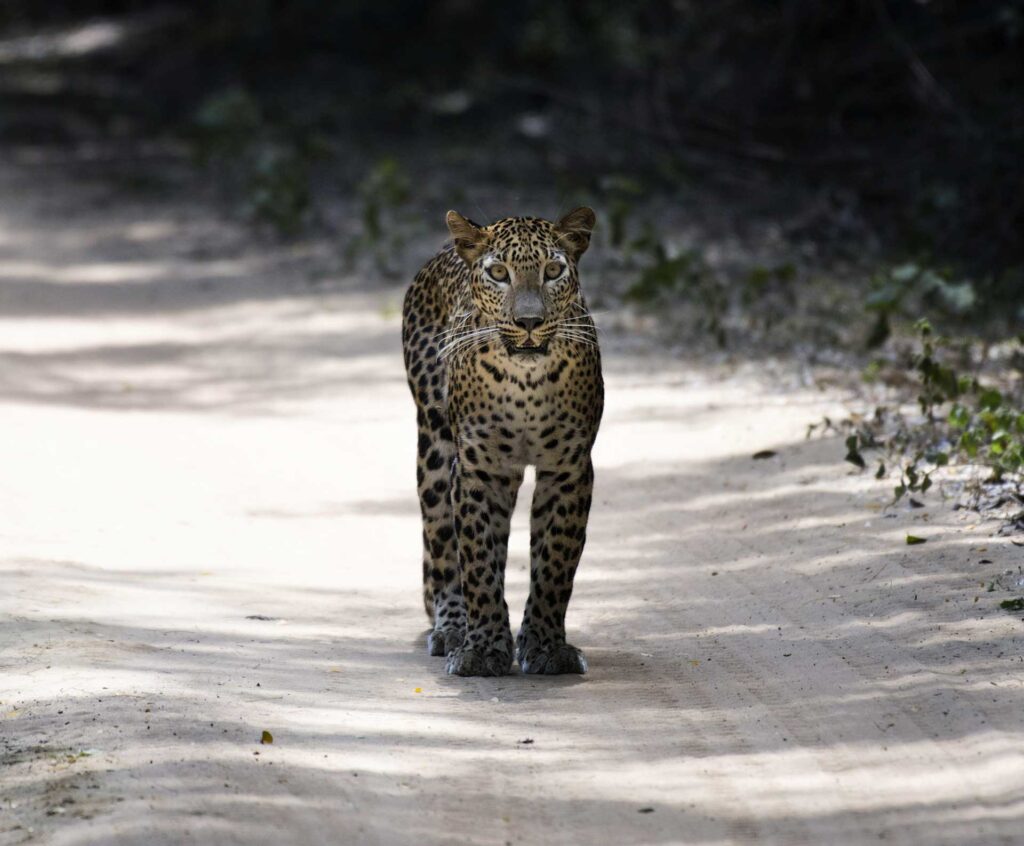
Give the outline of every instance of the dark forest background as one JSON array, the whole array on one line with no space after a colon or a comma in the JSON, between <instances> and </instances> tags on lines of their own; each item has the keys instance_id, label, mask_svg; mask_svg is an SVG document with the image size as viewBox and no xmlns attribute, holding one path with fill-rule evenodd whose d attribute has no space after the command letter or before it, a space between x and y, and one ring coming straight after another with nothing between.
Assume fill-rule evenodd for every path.
<instances>
[{"instance_id":1,"label":"dark forest background","mask_svg":"<svg viewBox=\"0 0 1024 846\"><path fill-rule=\"evenodd\" d=\"M566 190L587 185L615 215L642 195L671 194L676 185L708 184L784 205L796 189L812 193L825 208L810 223L825 246L858 230L841 228L850 215L865 222L883 254L970 280L973 313L1017 320L1024 287L1024 2L884 2L880 0L724 0L714 3L667 0L495 3L397 0L214 0L190 6L125 0L9 0L0 7L0 140L7 144L72 145L88 141L127 145L154 138L185 138L201 161L220 160L237 183L252 183L253 207L285 233L300 229L315 198L318 168L333 166L358 191L400 195L417 189L374 157L381 150L419 150L466 179L555 181Z\"/></svg>"},{"instance_id":2,"label":"dark forest background","mask_svg":"<svg viewBox=\"0 0 1024 846\"><path fill-rule=\"evenodd\" d=\"M104 186L107 204L129 203L138 191L151 203L210 202L253 227L248 243L316 246L327 262L310 276L310 294L358 284L391 298L444 237L443 213L453 206L484 223L509 214L556 215L584 202L596 207L599 224L585 270L588 300L606 337L653 344L660 352L765 368L775 355L796 360L803 384L842 384L864 410L841 421L823 420L808 431L842 432L848 463L894 479L894 499L924 494L947 465L981 466L984 473L967 508L1008 510L1007 527L1024 532L1024 222L1024 1L880 0L718 0L472 2L468 0L213 0L191 5L135 0L9 0L0 6L0 156Z\"/></svg>"}]
</instances>

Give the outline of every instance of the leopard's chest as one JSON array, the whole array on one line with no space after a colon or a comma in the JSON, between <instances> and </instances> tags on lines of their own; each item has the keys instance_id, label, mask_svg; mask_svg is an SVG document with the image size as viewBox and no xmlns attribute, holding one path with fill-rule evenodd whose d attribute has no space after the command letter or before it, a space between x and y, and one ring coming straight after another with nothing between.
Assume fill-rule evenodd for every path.
<instances>
[{"instance_id":1,"label":"leopard's chest","mask_svg":"<svg viewBox=\"0 0 1024 846\"><path fill-rule=\"evenodd\" d=\"M599 360L595 354L581 356L572 348L565 350L555 344L548 353L535 359L510 355L503 350L490 350L468 361L455 363L449 374L449 414L459 443L488 464L555 466L578 459L591 446L600 418L602 396Z\"/></svg>"}]
</instances>

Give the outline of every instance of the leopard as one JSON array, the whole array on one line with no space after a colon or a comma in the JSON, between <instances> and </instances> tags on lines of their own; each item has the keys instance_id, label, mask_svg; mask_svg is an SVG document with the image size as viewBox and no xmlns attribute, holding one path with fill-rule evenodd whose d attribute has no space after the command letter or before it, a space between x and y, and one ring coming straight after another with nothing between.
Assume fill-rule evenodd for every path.
<instances>
[{"instance_id":1,"label":"leopard","mask_svg":"<svg viewBox=\"0 0 1024 846\"><path fill-rule=\"evenodd\" d=\"M415 276L403 299L402 342L408 384L415 402L418 433L416 475L422 521L424 606L432 625L426 643L429 656L445 657L445 672L459 676L499 676L511 673L516 663L523 674L585 674L589 666L583 652L567 642L565 619L585 541L594 483L592 452L604 408L604 388L597 328L580 284L578 262L589 246L597 217L591 208L581 206L555 221L534 217L508 217L483 226L452 210L447 213L448 242ZM504 588L510 523L526 468L534 468L534 492L530 512L530 584L521 625L513 642Z\"/></svg>"}]
</instances>

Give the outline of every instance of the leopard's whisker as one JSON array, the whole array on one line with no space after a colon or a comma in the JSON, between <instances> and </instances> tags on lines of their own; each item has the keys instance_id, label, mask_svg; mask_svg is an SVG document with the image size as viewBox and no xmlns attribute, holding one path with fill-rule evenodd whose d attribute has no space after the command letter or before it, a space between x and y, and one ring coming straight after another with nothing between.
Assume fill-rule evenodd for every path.
<instances>
[{"instance_id":1,"label":"leopard's whisker","mask_svg":"<svg viewBox=\"0 0 1024 846\"><path fill-rule=\"evenodd\" d=\"M495 327L487 326L489 327L478 327L461 332L452 334L448 339L451 343L457 341L483 333L487 333L493 331Z\"/></svg>"},{"instance_id":2,"label":"leopard's whisker","mask_svg":"<svg viewBox=\"0 0 1024 846\"><path fill-rule=\"evenodd\" d=\"M596 336L570 329L561 329L557 335L567 340L585 345L597 346L597 341Z\"/></svg>"},{"instance_id":3,"label":"leopard's whisker","mask_svg":"<svg viewBox=\"0 0 1024 846\"><path fill-rule=\"evenodd\" d=\"M599 332L598 328L588 324L573 324L559 323L557 328L563 328L568 330L596 334Z\"/></svg>"},{"instance_id":4,"label":"leopard's whisker","mask_svg":"<svg viewBox=\"0 0 1024 846\"><path fill-rule=\"evenodd\" d=\"M563 333L560 337L564 338L564 339L573 343L583 344L593 346L597 346L597 339L588 337L584 335L568 335Z\"/></svg>"},{"instance_id":5,"label":"leopard's whisker","mask_svg":"<svg viewBox=\"0 0 1024 846\"><path fill-rule=\"evenodd\" d=\"M466 312L452 318L450 325L435 335L435 341L440 341L445 337L458 332L466 325L472 315L472 312Z\"/></svg>"},{"instance_id":6,"label":"leopard's whisker","mask_svg":"<svg viewBox=\"0 0 1024 846\"><path fill-rule=\"evenodd\" d=\"M579 328L592 329L595 331L603 331L589 320L581 320L577 321L573 320L558 321L557 326L564 326L570 328Z\"/></svg>"},{"instance_id":7,"label":"leopard's whisker","mask_svg":"<svg viewBox=\"0 0 1024 846\"><path fill-rule=\"evenodd\" d=\"M449 345L464 338L470 337L478 333L483 332L490 331L490 327L476 327L461 331L453 332L444 339L444 342Z\"/></svg>"},{"instance_id":8,"label":"leopard's whisker","mask_svg":"<svg viewBox=\"0 0 1024 846\"><path fill-rule=\"evenodd\" d=\"M465 353L476 347L481 345L489 338L497 334L499 328L494 325L488 325L465 333L443 347L438 354L441 359L450 358L455 355Z\"/></svg>"},{"instance_id":9,"label":"leopard's whisker","mask_svg":"<svg viewBox=\"0 0 1024 846\"><path fill-rule=\"evenodd\" d=\"M446 350L441 357L444 360L452 360L465 354L482 345L487 341L487 336L484 337L471 339L450 350Z\"/></svg>"}]
</instances>

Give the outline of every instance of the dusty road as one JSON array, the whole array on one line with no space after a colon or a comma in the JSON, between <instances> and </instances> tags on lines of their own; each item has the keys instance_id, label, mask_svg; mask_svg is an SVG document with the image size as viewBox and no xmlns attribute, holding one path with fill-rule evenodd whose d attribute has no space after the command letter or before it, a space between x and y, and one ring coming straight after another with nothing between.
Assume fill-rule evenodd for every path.
<instances>
[{"instance_id":1,"label":"dusty road","mask_svg":"<svg viewBox=\"0 0 1024 846\"><path fill-rule=\"evenodd\" d=\"M778 387L753 364L727 375L649 354L612 332L605 340L609 404L595 458L598 476L590 536L568 621L572 638L588 655L592 672L581 678L450 679L426 652L419 588L419 527L413 484L414 426L399 357L397 289L348 278L317 248L275 249L222 222L201 203L152 195L127 200L103 182L70 182L43 161L0 170L0 844L437 844L1020 843L1024 824L1024 623L996 608L983 583L1020 563L1021 549L940 504L883 514L887 487L849 472L834 441L805 441L805 425L837 410L838 395ZM515 523L508 590L514 618L526 595L525 494ZM926 545L906 547L907 531L928 538Z\"/></svg>"}]
</instances>

